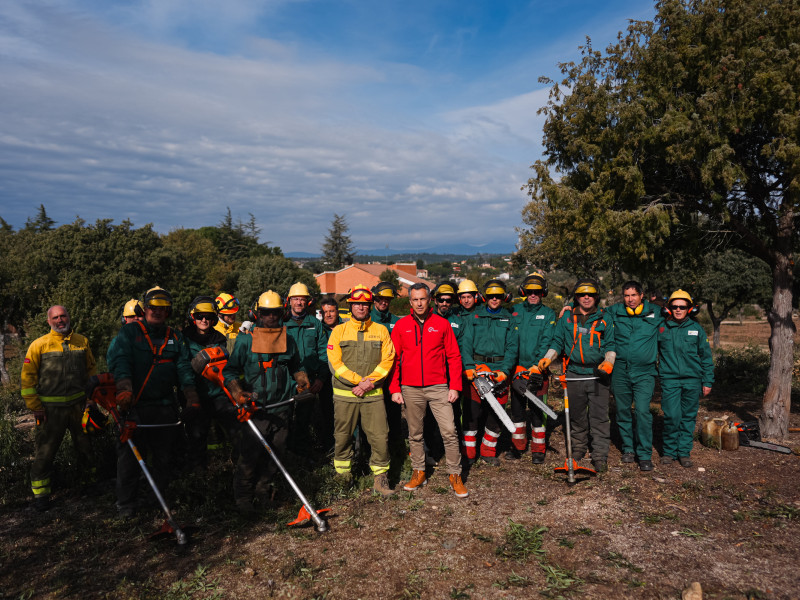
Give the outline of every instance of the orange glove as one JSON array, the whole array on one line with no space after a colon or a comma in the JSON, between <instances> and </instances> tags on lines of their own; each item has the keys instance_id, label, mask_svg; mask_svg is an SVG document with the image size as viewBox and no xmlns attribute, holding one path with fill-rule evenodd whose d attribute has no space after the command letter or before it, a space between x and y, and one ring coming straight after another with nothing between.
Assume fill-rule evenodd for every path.
<instances>
[{"instance_id":1,"label":"orange glove","mask_svg":"<svg viewBox=\"0 0 800 600\"><path fill-rule=\"evenodd\" d=\"M297 385L297 389L298 393L304 392L311 387L309 379L307 373L303 371L299 371L293 375Z\"/></svg>"},{"instance_id":2,"label":"orange glove","mask_svg":"<svg viewBox=\"0 0 800 600\"><path fill-rule=\"evenodd\" d=\"M469 369L465 371L465 375L467 379L471 381L475 379L476 373L477 372L473 369Z\"/></svg>"},{"instance_id":3,"label":"orange glove","mask_svg":"<svg viewBox=\"0 0 800 600\"><path fill-rule=\"evenodd\" d=\"M242 423L246 423L258 409L253 403L248 403L250 404L240 406L237 410L237 420Z\"/></svg>"},{"instance_id":4,"label":"orange glove","mask_svg":"<svg viewBox=\"0 0 800 600\"><path fill-rule=\"evenodd\" d=\"M541 371L537 365L532 365L528 370L529 373L532 374L541 374Z\"/></svg>"},{"instance_id":5,"label":"orange glove","mask_svg":"<svg viewBox=\"0 0 800 600\"><path fill-rule=\"evenodd\" d=\"M243 390L238 380L233 379L226 382L226 386L237 405L244 405L252 401L252 396L250 393Z\"/></svg>"},{"instance_id":6,"label":"orange glove","mask_svg":"<svg viewBox=\"0 0 800 600\"><path fill-rule=\"evenodd\" d=\"M607 375L611 375L613 368L613 364L610 363L606 361L602 361L598 366L597 368L600 372L601 371Z\"/></svg>"},{"instance_id":7,"label":"orange glove","mask_svg":"<svg viewBox=\"0 0 800 600\"><path fill-rule=\"evenodd\" d=\"M537 367L538 365L539 372L543 372L543 371L547 370L552 362L552 360L548 358L542 358L538 363Z\"/></svg>"},{"instance_id":8,"label":"orange glove","mask_svg":"<svg viewBox=\"0 0 800 600\"><path fill-rule=\"evenodd\" d=\"M507 379L507 377L505 373L501 371L494 371L492 372L493 374L495 379L499 384Z\"/></svg>"}]
</instances>

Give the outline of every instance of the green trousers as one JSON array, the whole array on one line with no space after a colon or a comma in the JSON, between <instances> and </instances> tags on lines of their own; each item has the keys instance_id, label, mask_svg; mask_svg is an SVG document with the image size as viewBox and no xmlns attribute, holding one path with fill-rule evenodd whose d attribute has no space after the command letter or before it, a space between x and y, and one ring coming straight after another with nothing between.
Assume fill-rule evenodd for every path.
<instances>
[{"instance_id":1,"label":"green trousers","mask_svg":"<svg viewBox=\"0 0 800 600\"><path fill-rule=\"evenodd\" d=\"M622 441L622 453L635 453L637 460L651 460L652 454L652 441L653 435L652 426L653 420L650 407L655 385L655 376L651 374L639 374L631 375L626 368L616 365L612 374L612 388L615 398L617 423Z\"/></svg>"},{"instance_id":2,"label":"green trousers","mask_svg":"<svg viewBox=\"0 0 800 600\"><path fill-rule=\"evenodd\" d=\"M84 403L80 402L69 406L61 406L44 404L46 416L45 422L41 426L37 426L35 437L35 454L30 473L32 490L35 497L48 497L51 493L51 479L53 462L66 432L69 429L78 459L78 467L86 470L92 459L91 444L81 425Z\"/></svg>"},{"instance_id":3,"label":"green trousers","mask_svg":"<svg viewBox=\"0 0 800 600\"><path fill-rule=\"evenodd\" d=\"M664 413L663 456L668 456L674 458L689 456L693 447L694 433L702 388L702 382L698 379L667 380L661 379L662 395L662 409Z\"/></svg>"},{"instance_id":4,"label":"green trousers","mask_svg":"<svg viewBox=\"0 0 800 600\"><path fill-rule=\"evenodd\" d=\"M349 473L352 466L353 451L353 434L360 417L360 427L365 434L371 448L370 467L373 474L377 475L387 472L389 468L388 436L389 431L383 397L380 395L371 400L353 402L334 397L334 436L335 442L334 465L337 473Z\"/></svg>"}]
</instances>

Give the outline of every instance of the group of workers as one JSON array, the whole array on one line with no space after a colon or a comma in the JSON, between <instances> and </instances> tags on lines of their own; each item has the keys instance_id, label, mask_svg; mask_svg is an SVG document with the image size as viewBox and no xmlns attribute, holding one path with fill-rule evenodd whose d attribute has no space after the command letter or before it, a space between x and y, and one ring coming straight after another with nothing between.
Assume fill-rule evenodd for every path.
<instances>
[{"instance_id":1,"label":"group of workers","mask_svg":"<svg viewBox=\"0 0 800 600\"><path fill-rule=\"evenodd\" d=\"M412 476L402 487L409 492L426 486L432 449L441 446L450 487L458 498L468 497L461 465L499 465L498 442L509 447L504 458L514 461L528 451L534 465L545 462L547 414L530 399L532 395L546 406L552 366L559 369L570 403L572 457L576 467L589 455L594 472L607 471L611 432L608 402L613 391L624 464L637 462L642 471L653 470L653 426L650 406L657 376L660 380L664 418L662 463L689 466L700 395L709 395L713 381L713 363L706 333L692 317L697 311L688 292L676 290L662 307L645 299L643 287L634 280L623 284L623 302L601 309L599 284L592 279L580 279L560 316L542 302L549 290L543 273L527 275L517 290L523 301L515 304L505 282L494 278L479 289L471 280L439 283L432 289L420 282L409 287L410 314L401 318L390 313L389 305L399 292L391 283L353 286L346 298L350 313L344 321L334 298L322 299L316 318L312 295L304 283L294 283L284 299L272 290L262 293L241 322L239 301L230 294L196 297L186 310L187 324L180 332L166 325L174 307L170 293L157 286L124 305L121 329L107 350L107 364L116 386L115 405L127 421L137 423L131 438L149 462L157 486L166 486L174 467L176 428L184 424L188 467L205 469L208 437L214 423L233 440L235 462L233 488L237 509L246 515L273 498L273 478L278 469L245 424L250 420L279 457L288 451L309 461L315 450L332 451L337 479L350 483L358 439L366 438L375 491L385 496L395 493L388 479L392 445L403 441L402 420L407 423ZM48 509L53 460L66 430L70 431L81 463L90 469L90 446L83 430L93 408L84 387L97 368L86 338L72 330L66 308L53 305L47 314L51 332L30 344L22 369L22 396L37 421L35 457L30 471L35 508ZM139 465L129 445L117 444L116 506L121 517L133 517L139 506ZM201 358L217 347L225 351L226 360L219 379L206 380Z\"/></svg>"}]
</instances>

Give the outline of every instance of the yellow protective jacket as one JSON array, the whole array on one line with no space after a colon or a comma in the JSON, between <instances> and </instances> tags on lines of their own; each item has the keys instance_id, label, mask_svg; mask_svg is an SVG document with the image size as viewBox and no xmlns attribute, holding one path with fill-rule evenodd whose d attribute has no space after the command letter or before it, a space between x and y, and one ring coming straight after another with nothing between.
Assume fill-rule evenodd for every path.
<instances>
[{"instance_id":1,"label":"yellow protective jacket","mask_svg":"<svg viewBox=\"0 0 800 600\"><path fill-rule=\"evenodd\" d=\"M21 394L29 410L41 410L43 404L64 406L82 401L85 397L85 388L89 377L96 374L96 363L85 337L71 331L65 336L52 330L48 334L33 341L27 351L21 371Z\"/></svg>"},{"instance_id":2,"label":"yellow protective jacket","mask_svg":"<svg viewBox=\"0 0 800 600\"><path fill-rule=\"evenodd\" d=\"M229 325L220 318L214 327L218 331L226 336L230 340L234 340L237 336L242 323L234 320L234 323Z\"/></svg>"},{"instance_id":3,"label":"yellow protective jacket","mask_svg":"<svg viewBox=\"0 0 800 600\"><path fill-rule=\"evenodd\" d=\"M333 393L336 398L355 402L372 400L383 395L381 384L387 377L394 363L395 350L387 328L368 319L362 322L352 319L335 327L332 332L327 345L328 364L333 375L332 379ZM352 388L359 384L364 378L370 378L374 380L375 389L365 394L363 398L359 398L352 393Z\"/></svg>"}]
</instances>

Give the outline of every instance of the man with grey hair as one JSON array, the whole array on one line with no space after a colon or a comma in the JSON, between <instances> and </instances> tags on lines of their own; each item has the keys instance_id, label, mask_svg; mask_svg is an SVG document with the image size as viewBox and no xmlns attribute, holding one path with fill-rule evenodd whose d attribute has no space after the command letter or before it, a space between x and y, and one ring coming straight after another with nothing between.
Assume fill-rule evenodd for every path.
<instances>
[{"instance_id":1,"label":"man with grey hair","mask_svg":"<svg viewBox=\"0 0 800 600\"><path fill-rule=\"evenodd\" d=\"M30 474L35 508L40 511L48 510L51 491L51 481L53 461L66 431L69 430L78 455L79 467L88 469L91 458L91 448L88 438L82 431L82 420L86 399L85 390L88 378L96 373L96 363L86 338L72 331L69 313L65 307L56 305L50 307L47 313L47 321L51 329L49 333L33 341L27 351L21 373L21 394L27 406L33 413L36 419L35 455Z\"/></svg>"},{"instance_id":2,"label":"man with grey hair","mask_svg":"<svg viewBox=\"0 0 800 600\"><path fill-rule=\"evenodd\" d=\"M462 385L462 364L460 351L450 323L444 318L430 311L431 293L426 285L420 283L410 286L409 295L412 313L396 322L391 334L397 359L389 387L392 394L392 401L403 406L409 430L409 445L413 471L411 480L403 486L405 491L418 490L427 483L423 442L423 420L429 405L439 426L444 444L449 482L457 497L468 497L468 492L461 479L461 460L458 437L456 433L452 404L458 400Z\"/></svg>"}]
</instances>

